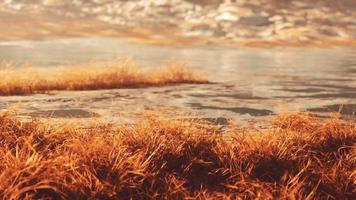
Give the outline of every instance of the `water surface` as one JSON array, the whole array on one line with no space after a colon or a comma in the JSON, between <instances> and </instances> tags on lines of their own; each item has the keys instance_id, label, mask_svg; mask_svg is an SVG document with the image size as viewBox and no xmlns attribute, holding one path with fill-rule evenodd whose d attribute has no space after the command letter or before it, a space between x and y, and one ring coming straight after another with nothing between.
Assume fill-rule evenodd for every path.
<instances>
[{"instance_id":1,"label":"water surface","mask_svg":"<svg viewBox=\"0 0 356 200\"><path fill-rule=\"evenodd\" d=\"M125 111L134 112L157 107L172 107L195 110L208 117L223 117L239 119L248 119L273 115L277 113L292 110L308 110L324 116L328 112L341 112L345 117L355 116L356 106L356 49L346 48L241 48L227 46L211 45L195 47L186 46L182 47L172 46L153 46L133 43L126 39L102 38L72 38L55 40L33 41L0 42L0 60L15 61L19 64L30 61L34 66L45 67L54 67L91 61L110 61L122 57L130 57L137 61L139 65L143 67L154 68L173 60L188 61L190 66L203 71L217 84L172 86L160 88L111 90L80 92L66 92L49 96L45 95L37 95L28 102L29 97L1 97L0 104L2 109L14 102L20 101L25 102L27 113L46 113L50 110L67 109L82 110L102 116L111 117ZM58 111L54 113L64 113Z\"/></svg>"}]
</instances>

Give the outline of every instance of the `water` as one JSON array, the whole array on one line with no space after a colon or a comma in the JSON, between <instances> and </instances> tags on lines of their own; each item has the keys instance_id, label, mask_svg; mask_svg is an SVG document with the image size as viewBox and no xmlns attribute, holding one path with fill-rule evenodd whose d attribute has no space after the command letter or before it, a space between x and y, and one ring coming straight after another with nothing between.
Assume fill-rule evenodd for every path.
<instances>
[{"instance_id":1,"label":"water","mask_svg":"<svg viewBox=\"0 0 356 200\"><path fill-rule=\"evenodd\" d=\"M225 46L211 45L197 47L153 46L133 43L126 39L102 38L73 38L69 39L62 39L39 41L0 42L0 60L15 61L19 64L30 61L34 66L45 67L53 67L70 64L85 63L89 61L108 61L123 57L130 57L137 61L140 66L154 68L173 60L188 61L193 68L204 71L215 84L205 85L190 85L159 88L85 92L76 95L72 92L65 98L75 98L91 102L91 104L68 104L62 103L62 108L68 106L73 109L89 110L102 115L110 116L114 115L121 109L128 110L141 108L166 106L191 109L200 112L208 117L224 117L240 119L249 119L253 117L263 117L290 110L309 110L322 115L331 111L340 111L344 116L351 117L355 115L356 107L356 49L346 48L251 48L245 47L241 48ZM4 108L11 101L22 100L29 97L3 97L2 104ZM106 102L121 102L112 104L110 115L100 107ZM40 104L31 105L34 111L43 110ZM53 97L45 97L43 98L64 98L63 93ZM105 97L98 101L90 101L96 96ZM53 110L52 105L45 108Z\"/></svg>"}]
</instances>

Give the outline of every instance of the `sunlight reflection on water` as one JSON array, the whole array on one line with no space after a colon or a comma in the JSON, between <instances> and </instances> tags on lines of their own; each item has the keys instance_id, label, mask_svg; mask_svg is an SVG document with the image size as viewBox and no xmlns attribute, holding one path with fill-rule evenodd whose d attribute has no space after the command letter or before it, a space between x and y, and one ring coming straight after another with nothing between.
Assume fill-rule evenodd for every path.
<instances>
[{"instance_id":1,"label":"sunlight reflection on water","mask_svg":"<svg viewBox=\"0 0 356 200\"><path fill-rule=\"evenodd\" d=\"M126 39L102 38L72 38L63 39L36 41L0 42L0 60L15 61L19 64L29 61L35 66L46 67L53 67L70 64L85 63L89 61L110 61L122 57L129 57L137 61L139 65L152 68L173 60L188 61L192 67L206 72L212 81L220 82L219 84L208 86L198 86L180 91L182 99L172 97L177 94L173 93L170 100L172 105L180 105L221 115L228 113L248 114L258 116L277 112L281 107L289 109L309 109L321 112L323 108L335 108L341 104L347 104L351 108L356 102L356 49L346 48L240 48L225 46L210 45L197 47L153 46L132 43ZM157 101L165 102L158 97Z\"/></svg>"}]
</instances>

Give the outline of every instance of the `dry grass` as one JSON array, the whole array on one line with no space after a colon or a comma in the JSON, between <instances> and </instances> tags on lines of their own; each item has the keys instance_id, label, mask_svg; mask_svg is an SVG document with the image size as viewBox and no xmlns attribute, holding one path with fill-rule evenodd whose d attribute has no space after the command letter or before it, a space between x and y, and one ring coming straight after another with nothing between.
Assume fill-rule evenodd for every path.
<instances>
[{"instance_id":1,"label":"dry grass","mask_svg":"<svg viewBox=\"0 0 356 200\"><path fill-rule=\"evenodd\" d=\"M117 127L102 125L89 129L80 129L72 126L44 124L38 121L21 122L7 114L0 117L0 198L5 199L354 199L356 192L356 121L341 121L337 118L321 121L304 112L278 116L274 123L274 127L264 133L254 133L234 127L228 130L231 137L222 137L212 125L200 126L204 122L196 123L180 120L170 121L153 116L148 116L133 126L124 125Z\"/></svg>"},{"instance_id":2,"label":"dry grass","mask_svg":"<svg viewBox=\"0 0 356 200\"><path fill-rule=\"evenodd\" d=\"M70 66L57 69L44 69L22 66L24 67L15 67L11 64L7 63L0 63L0 95L17 95L30 94L55 90L86 90L109 89L133 87L156 86L161 86L171 84L194 83L209 83L202 75L188 69L184 63L172 63L167 66L158 68L158 69L146 72L138 69L132 61L128 60L122 60L115 63L95 63L79 66Z\"/></svg>"}]
</instances>

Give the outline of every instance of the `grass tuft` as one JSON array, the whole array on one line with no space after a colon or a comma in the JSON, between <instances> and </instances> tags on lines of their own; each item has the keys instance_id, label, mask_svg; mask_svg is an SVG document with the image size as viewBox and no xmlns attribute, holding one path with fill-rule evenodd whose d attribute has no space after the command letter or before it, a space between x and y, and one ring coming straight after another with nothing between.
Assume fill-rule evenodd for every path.
<instances>
[{"instance_id":1,"label":"grass tuft","mask_svg":"<svg viewBox=\"0 0 356 200\"><path fill-rule=\"evenodd\" d=\"M28 122L22 122L8 114L0 115L0 199L240 199L353 199L356 191L356 121L342 121L337 118L320 120L307 113L293 113L278 116L274 122L274 127L263 133L241 132L233 128L229 130L228 136L221 135L218 130L208 123L203 126L204 120L198 123L184 120L169 120L154 116L147 116L134 125L100 126L96 129L86 129L65 125L49 125L36 120Z\"/></svg>"},{"instance_id":2,"label":"grass tuft","mask_svg":"<svg viewBox=\"0 0 356 200\"><path fill-rule=\"evenodd\" d=\"M196 84L209 83L204 77L196 72L189 70L184 63L172 63L166 66L150 71L139 70L131 60L122 60L115 63L93 63L80 66L71 66L53 69L43 69L23 66L17 67L10 63L4 63L0 64L0 95L23 95L37 93L42 93L54 90L86 90L113 89L137 87L157 86L161 86L173 84L188 84L186 83Z\"/></svg>"}]
</instances>

